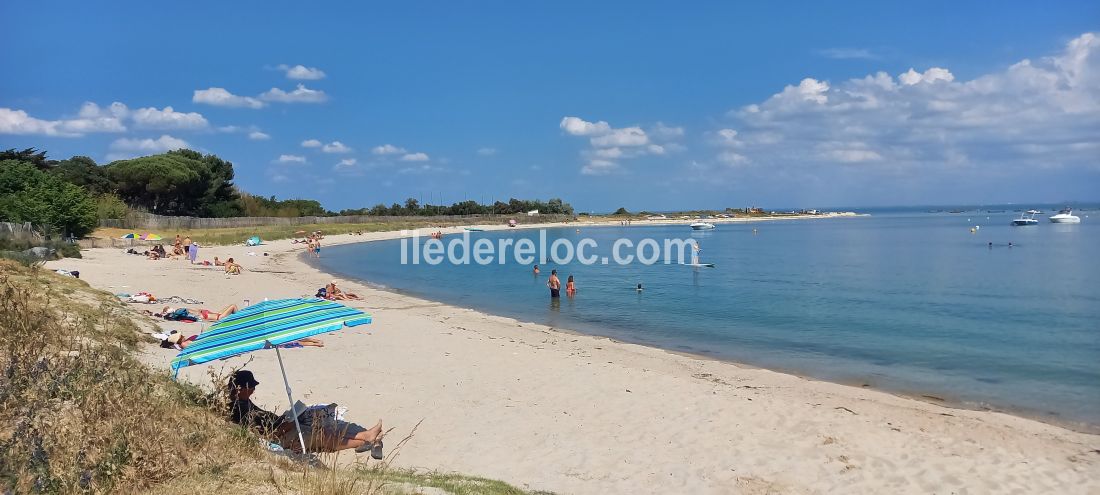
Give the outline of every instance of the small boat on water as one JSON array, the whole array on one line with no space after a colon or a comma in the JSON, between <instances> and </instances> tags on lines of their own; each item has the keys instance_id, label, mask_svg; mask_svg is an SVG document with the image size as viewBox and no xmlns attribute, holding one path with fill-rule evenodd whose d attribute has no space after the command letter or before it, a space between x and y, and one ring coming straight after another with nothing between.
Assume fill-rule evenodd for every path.
<instances>
[{"instance_id":1,"label":"small boat on water","mask_svg":"<svg viewBox=\"0 0 1100 495\"><path fill-rule=\"evenodd\" d=\"M1032 215L1036 215L1042 213L1040 210L1030 209L1025 212Z\"/></svg>"},{"instance_id":2,"label":"small boat on water","mask_svg":"<svg viewBox=\"0 0 1100 495\"><path fill-rule=\"evenodd\" d=\"M1036 225L1040 222L1034 218L1034 214L1022 213L1019 218L1014 219L1011 224L1014 226L1023 226Z\"/></svg>"},{"instance_id":3,"label":"small boat on water","mask_svg":"<svg viewBox=\"0 0 1100 495\"><path fill-rule=\"evenodd\" d=\"M1057 214L1048 218L1053 223L1075 224L1080 223L1080 218L1072 214L1072 210L1070 207L1066 207Z\"/></svg>"},{"instance_id":4,"label":"small boat on water","mask_svg":"<svg viewBox=\"0 0 1100 495\"><path fill-rule=\"evenodd\" d=\"M953 211L949 211L949 213L954 214L958 214L963 212L963 210L951 210Z\"/></svg>"},{"instance_id":5,"label":"small boat on water","mask_svg":"<svg viewBox=\"0 0 1100 495\"><path fill-rule=\"evenodd\" d=\"M689 225L694 230L711 230L716 228L715 224L704 222L695 222Z\"/></svg>"}]
</instances>

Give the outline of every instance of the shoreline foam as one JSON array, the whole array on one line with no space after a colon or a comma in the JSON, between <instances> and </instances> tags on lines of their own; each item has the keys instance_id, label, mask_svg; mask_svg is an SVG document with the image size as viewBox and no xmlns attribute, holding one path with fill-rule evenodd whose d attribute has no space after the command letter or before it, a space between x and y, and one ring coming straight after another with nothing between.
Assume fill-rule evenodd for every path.
<instances>
[{"instance_id":1,"label":"shoreline foam","mask_svg":"<svg viewBox=\"0 0 1100 495\"><path fill-rule=\"evenodd\" d=\"M350 417L365 423L381 416L400 438L420 419L426 420L397 459L397 465L484 475L532 488L571 493L885 492L912 493L961 490L1090 493L1100 489L1100 437L998 412L955 409L878 390L860 388L592 336L571 333L349 282L340 282L346 290L362 294L367 301L351 304L371 310L376 320L368 329L325 335L326 348L284 352L291 385L303 401L336 401L350 408ZM310 294L333 277L296 258L291 242L279 241L257 248L234 246L203 248L203 256L236 256L250 271L227 279L220 271L192 267L183 261L149 261L111 249L87 250L85 259L50 262L50 268L80 268L83 280L113 292L149 290L156 294L190 296L206 300L204 307ZM258 401L279 412L287 407L274 357L256 352L248 365L264 383L257 393ZM398 233L329 237L325 245L399 237ZM174 353L150 346L144 360L164 370ZM196 366L181 372L183 378L204 383L205 368ZM240 366L249 358L235 358L213 367ZM197 331L194 325L167 324L163 327ZM246 256L249 250L273 256Z\"/></svg>"}]
</instances>

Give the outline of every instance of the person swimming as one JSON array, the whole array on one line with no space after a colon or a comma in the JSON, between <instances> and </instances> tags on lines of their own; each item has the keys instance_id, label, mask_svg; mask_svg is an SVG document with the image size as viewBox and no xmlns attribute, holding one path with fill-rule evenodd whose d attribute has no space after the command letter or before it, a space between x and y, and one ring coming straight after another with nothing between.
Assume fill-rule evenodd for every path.
<instances>
[{"instance_id":1,"label":"person swimming","mask_svg":"<svg viewBox=\"0 0 1100 495\"><path fill-rule=\"evenodd\" d=\"M538 264L534 265L533 272L535 275L539 274L540 270Z\"/></svg>"},{"instance_id":2,"label":"person swimming","mask_svg":"<svg viewBox=\"0 0 1100 495\"><path fill-rule=\"evenodd\" d=\"M643 290L643 286L640 282L638 285L637 283L636 291L638 292L642 292Z\"/></svg>"}]
</instances>

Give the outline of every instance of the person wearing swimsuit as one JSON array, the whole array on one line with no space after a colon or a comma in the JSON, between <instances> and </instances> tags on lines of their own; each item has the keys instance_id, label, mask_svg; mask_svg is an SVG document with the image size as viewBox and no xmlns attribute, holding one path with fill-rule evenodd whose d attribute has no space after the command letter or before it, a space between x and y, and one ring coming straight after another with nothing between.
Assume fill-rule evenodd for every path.
<instances>
[{"instance_id":1,"label":"person wearing swimsuit","mask_svg":"<svg viewBox=\"0 0 1100 495\"><path fill-rule=\"evenodd\" d=\"M550 288L550 298L560 298L560 289L561 285L560 280L557 275L556 269L551 271L551 275L546 285Z\"/></svg>"},{"instance_id":2,"label":"person wearing swimsuit","mask_svg":"<svg viewBox=\"0 0 1100 495\"><path fill-rule=\"evenodd\" d=\"M571 297L575 295L576 289L573 275L570 275L567 280L566 286L566 290L567 296Z\"/></svg>"}]
</instances>

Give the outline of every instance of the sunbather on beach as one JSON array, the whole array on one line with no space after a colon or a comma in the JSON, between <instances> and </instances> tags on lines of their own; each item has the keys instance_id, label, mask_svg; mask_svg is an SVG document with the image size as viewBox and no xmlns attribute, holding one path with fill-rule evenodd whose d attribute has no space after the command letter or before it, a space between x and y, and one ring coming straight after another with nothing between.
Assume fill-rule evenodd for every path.
<instances>
[{"instance_id":1,"label":"sunbather on beach","mask_svg":"<svg viewBox=\"0 0 1100 495\"><path fill-rule=\"evenodd\" d=\"M160 346L163 348L174 348L178 350L184 349L199 336L197 335L192 335L189 337L183 337L184 334L174 331L161 341Z\"/></svg>"},{"instance_id":2,"label":"sunbather on beach","mask_svg":"<svg viewBox=\"0 0 1100 495\"><path fill-rule=\"evenodd\" d=\"M334 452L347 449L354 449L358 452L370 452L375 459L382 459L382 424L380 419L372 428L368 429L356 424L338 420L323 411L306 411L299 415L298 419L306 446L310 452ZM267 438L275 441L285 448L301 452L301 446L293 419L264 410L251 401L250 398L259 384L250 370L238 370L229 379L227 390L230 401L229 417L235 423L254 429Z\"/></svg>"},{"instance_id":3,"label":"sunbather on beach","mask_svg":"<svg viewBox=\"0 0 1100 495\"><path fill-rule=\"evenodd\" d=\"M234 258L230 258L225 261L224 265L226 274L240 275L242 267L234 261Z\"/></svg>"},{"instance_id":4,"label":"sunbather on beach","mask_svg":"<svg viewBox=\"0 0 1100 495\"><path fill-rule=\"evenodd\" d=\"M341 290L336 287L336 282L332 280L325 288L327 298L331 300L363 300L360 296L354 293L347 293Z\"/></svg>"},{"instance_id":5,"label":"sunbather on beach","mask_svg":"<svg viewBox=\"0 0 1100 495\"><path fill-rule=\"evenodd\" d=\"M238 309L236 305L231 304L217 312L213 312L206 309L200 309L194 310L186 308L173 308L169 306L164 306L160 312L156 313L145 311L146 314L156 317L172 320L190 319L186 316L192 316L197 315L202 319L208 321L217 321L224 317L235 313Z\"/></svg>"}]
</instances>

